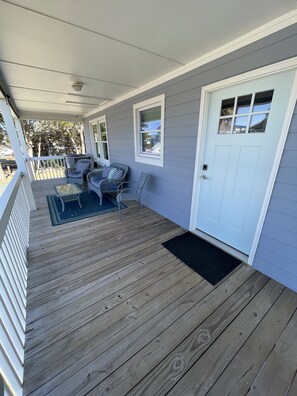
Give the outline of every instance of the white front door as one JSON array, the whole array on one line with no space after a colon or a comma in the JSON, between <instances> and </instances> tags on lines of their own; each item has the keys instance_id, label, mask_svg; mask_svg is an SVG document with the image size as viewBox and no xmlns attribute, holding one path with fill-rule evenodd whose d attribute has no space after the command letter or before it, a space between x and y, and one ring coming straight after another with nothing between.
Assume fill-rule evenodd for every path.
<instances>
[{"instance_id":1,"label":"white front door","mask_svg":"<svg viewBox=\"0 0 297 396\"><path fill-rule=\"evenodd\" d=\"M204 156L200 174L201 182L198 206L197 228L244 253L249 254L265 195L288 103L295 74L294 70L287 71L224 88L210 93L208 110Z\"/></svg>"}]
</instances>

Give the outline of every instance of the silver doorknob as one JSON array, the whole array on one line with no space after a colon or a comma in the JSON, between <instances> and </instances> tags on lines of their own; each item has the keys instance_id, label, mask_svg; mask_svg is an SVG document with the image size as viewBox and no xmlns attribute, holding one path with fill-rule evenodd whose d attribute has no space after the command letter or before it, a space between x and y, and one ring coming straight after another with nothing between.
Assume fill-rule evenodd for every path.
<instances>
[{"instance_id":1,"label":"silver doorknob","mask_svg":"<svg viewBox=\"0 0 297 396\"><path fill-rule=\"evenodd\" d=\"M205 180L208 179L210 178L205 175L201 175L200 178Z\"/></svg>"}]
</instances>

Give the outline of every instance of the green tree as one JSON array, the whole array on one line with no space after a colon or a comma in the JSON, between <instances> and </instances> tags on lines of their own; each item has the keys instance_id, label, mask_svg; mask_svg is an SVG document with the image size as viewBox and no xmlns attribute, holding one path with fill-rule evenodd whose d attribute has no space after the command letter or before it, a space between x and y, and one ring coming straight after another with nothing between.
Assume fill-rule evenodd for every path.
<instances>
[{"instance_id":1,"label":"green tree","mask_svg":"<svg viewBox=\"0 0 297 396\"><path fill-rule=\"evenodd\" d=\"M58 121L34 120L23 120L21 123L27 145L28 152L30 156L43 156L67 154L85 153L84 135L83 124L78 122Z\"/></svg>"}]
</instances>

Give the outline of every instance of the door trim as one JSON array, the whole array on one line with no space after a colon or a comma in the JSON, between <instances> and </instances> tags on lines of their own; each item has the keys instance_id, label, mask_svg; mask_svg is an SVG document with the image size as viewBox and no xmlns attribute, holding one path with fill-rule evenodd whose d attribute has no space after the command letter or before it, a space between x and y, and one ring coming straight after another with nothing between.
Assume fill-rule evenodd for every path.
<instances>
[{"instance_id":1,"label":"door trim","mask_svg":"<svg viewBox=\"0 0 297 396\"><path fill-rule=\"evenodd\" d=\"M193 186L191 209L189 226L189 230L194 232L197 229L196 224L201 182L200 178L204 155L206 138L206 130L209 108L210 94L219 89L230 87L230 86L286 71L295 68L296 70L288 105L278 143L275 156L262 206L253 241L250 253L249 252L247 263L252 266L255 255L265 218L275 181L285 144L297 99L297 57L261 68L233 77L210 84L201 88L201 94L198 129ZM225 243L219 241L220 245Z\"/></svg>"}]
</instances>

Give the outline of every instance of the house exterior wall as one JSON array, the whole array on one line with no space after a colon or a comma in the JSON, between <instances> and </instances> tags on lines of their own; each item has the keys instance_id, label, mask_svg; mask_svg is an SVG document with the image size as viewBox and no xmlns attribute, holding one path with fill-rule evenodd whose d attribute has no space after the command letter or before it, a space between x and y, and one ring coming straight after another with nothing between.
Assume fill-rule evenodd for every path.
<instances>
[{"instance_id":1,"label":"house exterior wall","mask_svg":"<svg viewBox=\"0 0 297 396\"><path fill-rule=\"evenodd\" d=\"M277 176L260 238L253 265L258 270L280 281L287 286L297 291L297 106L296 106Z\"/></svg>"},{"instance_id":2,"label":"house exterior wall","mask_svg":"<svg viewBox=\"0 0 297 396\"><path fill-rule=\"evenodd\" d=\"M89 121L102 115L106 115L107 121L111 162L122 162L127 164L131 167L130 178L135 180L141 171L148 172L151 176L149 184L144 194L144 204L183 227L189 228L198 127L201 87L230 77L286 59L297 56L297 24L240 49L178 77L113 106L86 119L86 128ZM134 159L133 105L143 100L165 93L165 126L164 167L160 167L138 163ZM269 262L267 244L273 230L272 218L276 216L282 217L283 224L282 228L287 230L293 238L290 229L297 200L296 185L296 161L294 171L286 172L282 164L275 186L274 195L269 207L255 262L259 269L262 264L263 273ZM289 148L294 140L296 145L297 133L292 130L288 138L285 150L284 158L291 157ZM289 200L294 207L290 213L285 213L272 209L276 205L281 206ZM292 260L292 253L288 259L288 268L297 275L297 269ZM291 129L297 125L297 121L293 121ZM290 247L295 248L295 257L297 248L296 243L294 247L291 243ZM281 238L274 236L281 245ZM266 259L266 265L262 259L263 255ZM286 197L278 196L285 193ZM285 163L291 159L284 159ZM280 192L284 188L287 192Z\"/></svg>"}]
</instances>

